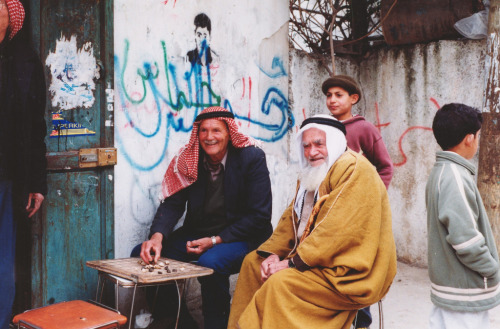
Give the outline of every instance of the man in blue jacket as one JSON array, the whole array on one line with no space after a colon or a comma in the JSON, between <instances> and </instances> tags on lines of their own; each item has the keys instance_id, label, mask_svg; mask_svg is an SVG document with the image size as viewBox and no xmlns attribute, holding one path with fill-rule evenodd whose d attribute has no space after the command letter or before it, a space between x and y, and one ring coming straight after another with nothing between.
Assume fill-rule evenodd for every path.
<instances>
[{"instance_id":1,"label":"man in blue jacket","mask_svg":"<svg viewBox=\"0 0 500 329\"><path fill-rule=\"evenodd\" d=\"M226 328L230 305L229 282L229 275L238 272L245 255L266 240L272 234L271 217L272 200L270 180L264 152L256 146L255 140L239 132L232 113L221 107L210 107L201 112L196 118L189 143L179 151L168 167L162 186L164 200L159 207L150 229L150 239L141 244L140 256L147 263L158 260L161 255L169 258L185 261L197 260L199 265L214 269L214 275L200 278L202 297L202 310L206 328ZM184 225L172 233L174 227L186 211Z\"/></svg>"}]
</instances>

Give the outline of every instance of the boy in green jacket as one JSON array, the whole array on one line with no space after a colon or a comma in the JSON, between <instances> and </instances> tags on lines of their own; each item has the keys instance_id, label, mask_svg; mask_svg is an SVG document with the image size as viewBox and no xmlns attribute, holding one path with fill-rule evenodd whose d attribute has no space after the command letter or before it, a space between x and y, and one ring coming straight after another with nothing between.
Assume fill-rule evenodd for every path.
<instances>
[{"instance_id":1,"label":"boy in green jacket","mask_svg":"<svg viewBox=\"0 0 500 329\"><path fill-rule=\"evenodd\" d=\"M476 168L468 160L472 159L477 152L483 115L478 110L462 104L454 103L443 106L437 113L433 122L433 131L437 142L444 151L437 151L435 164L427 181L426 193L428 243L428 268L431 284L431 299L434 305L430 317L430 329L465 328L489 328L488 310L500 304L499 271L499 261L497 250L487 214L473 176L476 172Z\"/></svg>"}]
</instances>

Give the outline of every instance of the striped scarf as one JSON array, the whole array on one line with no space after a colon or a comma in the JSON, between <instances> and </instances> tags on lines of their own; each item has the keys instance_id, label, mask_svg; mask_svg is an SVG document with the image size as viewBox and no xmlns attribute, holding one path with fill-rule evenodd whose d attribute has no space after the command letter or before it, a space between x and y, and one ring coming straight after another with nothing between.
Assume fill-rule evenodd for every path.
<instances>
[{"instance_id":1,"label":"striped scarf","mask_svg":"<svg viewBox=\"0 0 500 329\"><path fill-rule=\"evenodd\" d=\"M23 6L19 0L6 0L7 9L8 9L10 23L9 24L9 40L13 39L14 36L21 30L25 16L25 12Z\"/></svg>"},{"instance_id":2,"label":"striped scarf","mask_svg":"<svg viewBox=\"0 0 500 329\"><path fill-rule=\"evenodd\" d=\"M199 127L203 119L197 119L207 113L220 112L232 113L223 108L214 106L207 108L200 113L194 123L189 142L183 147L179 151L170 163L164 176L162 183L162 197L166 198L187 187L194 183L198 177L198 170L199 152L200 146L198 134ZM237 124L233 118L216 116L211 118L226 122L229 130L231 144L236 148L242 148L255 145L259 145L257 141L251 137L239 132Z\"/></svg>"}]
</instances>

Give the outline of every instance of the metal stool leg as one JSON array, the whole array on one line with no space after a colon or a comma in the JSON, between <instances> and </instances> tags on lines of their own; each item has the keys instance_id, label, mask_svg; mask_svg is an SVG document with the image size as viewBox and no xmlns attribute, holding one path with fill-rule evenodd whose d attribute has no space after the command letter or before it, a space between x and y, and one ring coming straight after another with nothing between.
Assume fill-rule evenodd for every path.
<instances>
[{"instance_id":1,"label":"metal stool leg","mask_svg":"<svg viewBox=\"0 0 500 329\"><path fill-rule=\"evenodd\" d=\"M101 284L104 285L104 282L102 282L102 277L100 272L98 275L98 281L96 291L96 299L95 297L96 302L101 302L101 300L99 300L99 288ZM101 297L102 299L102 295L101 293Z\"/></svg>"},{"instance_id":2,"label":"metal stool leg","mask_svg":"<svg viewBox=\"0 0 500 329\"><path fill-rule=\"evenodd\" d=\"M186 284L186 279L182 279L184 280L175 280L178 296L178 306L176 322L175 329L177 329L180 316L181 304L185 290ZM179 281L181 281L183 282L183 286L182 291L179 287Z\"/></svg>"},{"instance_id":3,"label":"metal stool leg","mask_svg":"<svg viewBox=\"0 0 500 329\"><path fill-rule=\"evenodd\" d=\"M383 314L382 301L381 299L378 303L379 313L379 328L382 329L384 328Z\"/></svg>"},{"instance_id":4,"label":"metal stool leg","mask_svg":"<svg viewBox=\"0 0 500 329\"><path fill-rule=\"evenodd\" d=\"M115 307L118 312L119 310L119 289L120 287L118 283L116 283L115 286Z\"/></svg>"},{"instance_id":5,"label":"metal stool leg","mask_svg":"<svg viewBox=\"0 0 500 329\"><path fill-rule=\"evenodd\" d=\"M133 317L133 313L135 300L136 291L137 287L137 282L134 286L133 295L132 297L131 310L129 317L129 329L131 329L132 321Z\"/></svg>"}]
</instances>

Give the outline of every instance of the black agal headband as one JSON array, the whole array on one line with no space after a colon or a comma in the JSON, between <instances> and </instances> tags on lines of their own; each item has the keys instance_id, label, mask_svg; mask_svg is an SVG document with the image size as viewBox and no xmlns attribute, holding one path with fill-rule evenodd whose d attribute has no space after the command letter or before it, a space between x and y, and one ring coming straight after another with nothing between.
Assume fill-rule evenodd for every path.
<instances>
[{"instance_id":1,"label":"black agal headband","mask_svg":"<svg viewBox=\"0 0 500 329\"><path fill-rule=\"evenodd\" d=\"M208 112L200 114L196 117L195 122L198 122L207 119L217 118L221 117L225 117L233 119L235 118L233 113L232 113L228 111L215 111L213 112Z\"/></svg>"},{"instance_id":2,"label":"black agal headband","mask_svg":"<svg viewBox=\"0 0 500 329\"><path fill-rule=\"evenodd\" d=\"M343 132L344 135L346 135L346 130L344 124L339 121L334 119L330 119L319 117L310 117L312 118L308 118L303 121L300 128L302 129L305 125L315 123L317 124L328 125L338 129Z\"/></svg>"}]
</instances>

